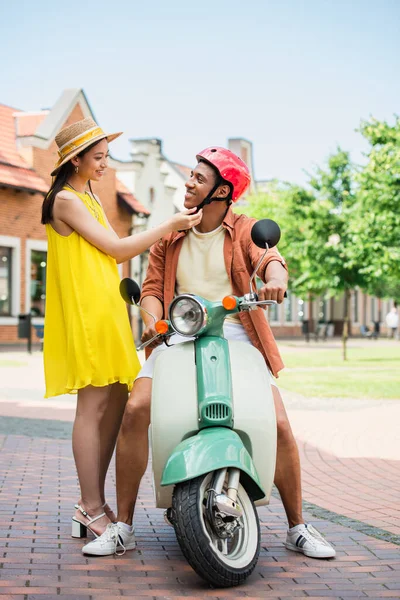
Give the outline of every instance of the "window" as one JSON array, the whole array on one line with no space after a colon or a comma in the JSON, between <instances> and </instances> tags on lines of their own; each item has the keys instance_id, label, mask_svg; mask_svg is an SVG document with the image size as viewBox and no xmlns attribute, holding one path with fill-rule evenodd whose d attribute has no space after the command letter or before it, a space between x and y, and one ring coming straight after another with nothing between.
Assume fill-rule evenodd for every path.
<instances>
[{"instance_id":1,"label":"window","mask_svg":"<svg viewBox=\"0 0 400 600\"><path fill-rule=\"evenodd\" d=\"M327 318L327 300L323 298L319 297L318 310L318 321L321 322L326 322Z\"/></svg>"},{"instance_id":2,"label":"window","mask_svg":"<svg viewBox=\"0 0 400 600\"><path fill-rule=\"evenodd\" d=\"M357 289L353 291L352 298L352 313L353 321L354 323L358 323L359 319L358 312L359 312L358 305L358 293L359 295L358 289Z\"/></svg>"},{"instance_id":3,"label":"window","mask_svg":"<svg viewBox=\"0 0 400 600\"><path fill-rule=\"evenodd\" d=\"M30 288L31 310L32 315L41 317L44 316L46 291L46 277L47 255L47 251L31 250Z\"/></svg>"},{"instance_id":4,"label":"window","mask_svg":"<svg viewBox=\"0 0 400 600\"><path fill-rule=\"evenodd\" d=\"M371 305L370 303L371 309L371 318L370 316L371 321L375 321L376 319L376 299L375 297L371 297Z\"/></svg>"},{"instance_id":5,"label":"window","mask_svg":"<svg viewBox=\"0 0 400 600\"><path fill-rule=\"evenodd\" d=\"M7 247L0 246L0 316L10 316L12 312L12 264L11 266L12 258L12 249Z\"/></svg>"},{"instance_id":6,"label":"window","mask_svg":"<svg viewBox=\"0 0 400 600\"><path fill-rule=\"evenodd\" d=\"M285 322L291 322L293 317L292 312L292 296L291 292L287 289L287 296L284 300L285 320Z\"/></svg>"},{"instance_id":7,"label":"window","mask_svg":"<svg viewBox=\"0 0 400 600\"><path fill-rule=\"evenodd\" d=\"M298 319L299 321L303 321L305 318L305 307L304 302L302 299L298 299L297 302L298 306L297 311Z\"/></svg>"}]
</instances>

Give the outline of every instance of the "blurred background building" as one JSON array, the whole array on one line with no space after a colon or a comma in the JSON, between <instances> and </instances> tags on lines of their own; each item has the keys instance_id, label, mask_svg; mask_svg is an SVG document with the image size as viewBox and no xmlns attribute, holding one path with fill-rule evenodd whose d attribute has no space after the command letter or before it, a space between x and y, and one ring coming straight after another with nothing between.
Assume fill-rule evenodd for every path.
<instances>
[{"instance_id":1,"label":"blurred background building","mask_svg":"<svg viewBox=\"0 0 400 600\"><path fill-rule=\"evenodd\" d=\"M82 89L72 89L64 91L53 108L32 113L0 104L0 344L18 343L18 315L31 313L35 327L43 325L45 313L47 249L45 227L40 223L41 205L51 182L50 173L58 157L55 136L61 128L85 117L95 117ZM130 160L122 161L111 156L108 170L101 184L96 184L95 191L99 194L111 224L121 237L155 226L183 208L186 181L190 177L191 167L172 162L164 155L161 139L133 139L131 143ZM318 298L313 300L297 298L289 291L285 303L269 310L268 317L276 337L301 336L306 330L313 335L340 334L343 321L343 300ZM371 297L355 289L352 293L351 326L353 335L360 334L360 328L375 322L382 322L392 303ZM247 163L253 176L251 192L268 191L269 181L256 181L254 176L252 142L241 138L232 138L227 141L227 146ZM147 252L119 266L121 277L130 276L142 283L147 267ZM136 339L140 338L141 324L137 311L131 310L132 325Z\"/></svg>"},{"instance_id":2,"label":"blurred background building","mask_svg":"<svg viewBox=\"0 0 400 600\"><path fill-rule=\"evenodd\" d=\"M65 90L53 108L34 113L20 111L12 107L0 105L0 344L18 342L18 315L31 313L34 325L42 326L45 310L47 247L45 228L40 222L43 199L51 183L50 173L58 157L55 136L61 128L88 116L95 117L82 89ZM96 186L111 224L120 236L127 236L131 232L137 218L149 217L149 212L124 185L117 177L117 170L111 164L101 184ZM130 264L126 263L119 266L122 277L130 274Z\"/></svg>"}]
</instances>

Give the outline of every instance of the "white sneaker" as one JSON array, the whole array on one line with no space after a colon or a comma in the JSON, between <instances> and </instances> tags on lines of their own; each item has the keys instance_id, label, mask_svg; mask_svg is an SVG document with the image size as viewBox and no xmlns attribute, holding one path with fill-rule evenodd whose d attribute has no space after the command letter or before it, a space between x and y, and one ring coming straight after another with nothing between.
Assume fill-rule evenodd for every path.
<instances>
[{"instance_id":1,"label":"white sneaker","mask_svg":"<svg viewBox=\"0 0 400 600\"><path fill-rule=\"evenodd\" d=\"M316 558L332 558L336 556L336 552L332 546L328 542L311 524L300 524L288 530L285 546L288 549L296 552L300 552L309 557Z\"/></svg>"},{"instance_id":2,"label":"white sneaker","mask_svg":"<svg viewBox=\"0 0 400 600\"><path fill-rule=\"evenodd\" d=\"M106 529L103 534L87 544L82 549L82 553L85 554L100 556L115 555L123 555L128 550L132 550L136 548L134 529L124 523L118 522L108 524Z\"/></svg>"}]
</instances>

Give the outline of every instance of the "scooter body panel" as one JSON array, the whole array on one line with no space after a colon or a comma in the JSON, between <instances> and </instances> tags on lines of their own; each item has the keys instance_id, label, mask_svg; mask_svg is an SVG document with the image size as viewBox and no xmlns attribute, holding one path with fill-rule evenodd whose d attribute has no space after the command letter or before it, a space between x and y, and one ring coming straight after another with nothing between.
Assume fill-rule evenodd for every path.
<instances>
[{"instance_id":1,"label":"scooter body panel","mask_svg":"<svg viewBox=\"0 0 400 600\"><path fill-rule=\"evenodd\" d=\"M157 357L154 370L151 413L151 428L153 471L156 506L161 509L171 507L173 485L161 486L162 474L167 461L180 442L199 433L199 412L197 392L197 377L195 359L195 347L193 341L173 346ZM229 347L233 395L233 409L234 429L238 434L252 459L265 495L257 504L268 504L274 478L276 455L276 424L274 406L269 378L263 357L254 347L242 342L229 341Z\"/></svg>"},{"instance_id":2,"label":"scooter body panel","mask_svg":"<svg viewBox=\"0 0 400 600\"><path fill-rule=\"evenodd\" d=\"M261 499L266 495L261 487L258 475L254 467L253 462L242 441L236 432L225 427L211 427L202 430L196 435L186 439L177 446L169 458L164 469L161 482L162 486L174 485L223 468L230 467L237 468L242 471L241 480L244 486L254 499ZM244 482L244 474L248 476Z\"/></svg>"},{"instance_id":3,"label":"scooter body panel","mask_svg":"<svg viewBox=\"0 0 400 600\"><path fill-rule=\"evenodd\" d=\"M275 474L277 433L275 409L269 376L264 359L260 352L252 346L242 342L229 340L229 349L231 366L233 397L234 429L241 437L252 458L261 483L261 487L265 490L265 497L257 501L255 505L264 505L269 503Z\"/></svg>"},{"instance_id":4,"label":"scooter body panel","mask_svg":"<svg viewBox=\"0 0 400 600\"><path fill-rule=\"evenodd\" d=\"M173 486L161 487L161 479L163 470L168 459L177 445L185 438L190 437L198 433L197 378L195 360L195 350L193 342L186 342L174 346L159 354L155 362L153 378L151 410L151 439L154 485L156 504L157 508L167 508L171 506Z\"/></svg>"}]
</instances>

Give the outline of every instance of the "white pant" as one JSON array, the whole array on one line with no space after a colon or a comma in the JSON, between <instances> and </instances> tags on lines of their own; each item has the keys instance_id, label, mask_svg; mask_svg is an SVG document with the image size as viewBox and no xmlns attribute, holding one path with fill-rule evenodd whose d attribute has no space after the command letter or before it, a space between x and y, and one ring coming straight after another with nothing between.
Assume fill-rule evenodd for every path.
<instances>
[{"instance_id":1,"label":"white pant","mask_svg":"<svg viewBox=\"0 0 400 600\"><path fill-rule=\"evenodd\" d=\"M223 329L224 335L226 339L244 342L250 344L252 344L243 326L239 323L234 323L225 321ZM148 360L144 364L136 379L143 378L152 378L155 361L160 352L167 351L168 347L163 343L153 350ZM178 334L174 334L168 339L168 344L173 345L193 340L194 338L185 337ZM271 385L277 385L269 369L267 367Z\"/></svg>"}]
</instances>

